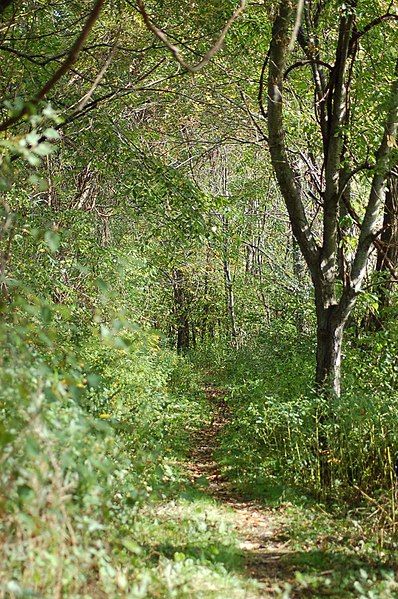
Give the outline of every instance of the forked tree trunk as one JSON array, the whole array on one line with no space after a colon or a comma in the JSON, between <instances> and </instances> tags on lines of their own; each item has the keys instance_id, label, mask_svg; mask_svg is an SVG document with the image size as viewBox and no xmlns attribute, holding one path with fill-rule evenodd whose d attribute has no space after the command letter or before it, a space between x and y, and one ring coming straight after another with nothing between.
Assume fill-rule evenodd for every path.
<instances>
[{"instance_id":1,"label":"forked tree trunk","mask_svg":"<svg viewBox=\"0 0 398 599\"><path fill-rule=\"evenodd\" d=\"M273 26L268 61L268 114L267 118L269 137L268 141L272 165L288 212L293 234L308 266L314 287L317 319L317 356L316 383L323 395L340 397L340 371L342 338L345 325L361 289L372 244L378 233L378 219L384 203L384 182L390 168L390 156L396 140L398 125L398 77L394 79L391 86L390 105L386 117L383 135L375 154L376 162L369 195L356 249L350 261L350 268L344 277L343 290L338 301L335 295L338 279L338 242L339 202L343 193L348 193L347 187L349 180L341 161L344 144L344 138L342 130L346 117L347 82L349 78L347 73L350 54L350 43L355 23L355 11L351 10L353 1L347 2L340 15L338 39L336 45L336 57L328 94L328 118L325 124L324 149L325 183L322 193L323 217L322 244L317 243L315 227L308 220L302 197L300 181L292 166L286 144L283 109L283 90L295 4L292 0L281 0ZM315 79L315 86L322 102L325 96ZM398 75L398 61L394 74Z\"/></svg>"},{"instance_id":2,"label":"forked tree trunk","mask_svg":"<svg viewBox=\"0 0 398 599\"><path fill-rule=\"evenodd\" d=\"M344 127L347 123L347 108L351 80L350 73L356 56L352 51L352 43L356 33L355 0L348 0L341 8L334 64L326 82L325 73L316 62L311 51L309 58L313 68L316 97L316 117L320 120L323 143L323 153L324 185L319 194L322 208L322 244L317 241L318 233L313 223L309 221L301 193L301 185L293 168L286 144L286 133L284 125L284 98L283 89L286 76L287 60L290 54L291 33L296 4L293 0L281 0L273 26L268 60L268 140L272 165L285 202L293 232L310 272L315 292L317 323L317 356L316 383L320 395L333 405L333 399L340 396L340 374L342 339L345 325L362 287L372 245L378 234L379 218L385 199L384 183L391 166L391 154L396 142L398 127L398 61L390 90L389 108L385 119L383 135L375 152L376 161L364 215L360 222L360 231L356 248L352 256L340 256L342 267L348 258L350 265L346 272L338 272L339 247L338 238L340 216L339 204L355 171L351 171L348 175L342 165L345 137ZM329 471L330 467L328 441L324 426L326 419L334 411L329 408L322 412L320 419L319 439L321 474L321 482L327 487L330 483ZM334 296L339 278L344 280L339 299ZM304 52L308 46L304 44Z\"/></svg>"}]
</instances>

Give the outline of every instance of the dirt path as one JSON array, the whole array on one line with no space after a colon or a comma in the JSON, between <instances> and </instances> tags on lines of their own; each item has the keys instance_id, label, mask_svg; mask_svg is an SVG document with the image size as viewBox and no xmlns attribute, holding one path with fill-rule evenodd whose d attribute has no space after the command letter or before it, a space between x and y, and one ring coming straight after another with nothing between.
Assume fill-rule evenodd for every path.
<instances>
[{"instance_id":1,"label":"dirt path","mask_svg":"<svg viewBox=\"0 0 398 599\"><path fill-rule=\"evenodd\" d=\"M289 574L281 563L281 559L290 553L289 546L289 540L284 533L281 513L275 510L268 509L256 501L246 500L240 496L222 474L218 465L214 458L214 454L218 446L218 437L223 427L228 420L228 410L224 399L225 392L208 384L205 389L207 397L214 407L214 417L209 427L202 431L192 455L190 469L192 480L204 478L208 481L207 492L217 500L233 509L235 527L239 537L241 549L245 557L247 575L261 583L261 597L276 597L275 587L286 579Z\"/></svg>"}]
</instances>

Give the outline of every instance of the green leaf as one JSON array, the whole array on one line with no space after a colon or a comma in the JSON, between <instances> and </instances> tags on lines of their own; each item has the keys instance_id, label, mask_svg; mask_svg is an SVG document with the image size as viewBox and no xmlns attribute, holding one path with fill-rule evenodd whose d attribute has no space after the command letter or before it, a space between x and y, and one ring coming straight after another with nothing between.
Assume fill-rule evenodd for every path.
<instances>
[{"instance_id":1,"label":"green leaf","mask_svg":"<svg viewBox=\"0 0 398 599\"><path fill-rule=\"evenodd\" d=\"M55 148L49 143L47 142L43 142L33 149L34 152L40 156L46 156L53 152Z\"/></svg>"},{"instance_id":2,"label":"green leaf","mask_svg":"<svg viewBox=\"0 0 398 599\"><path fill-rule=\"evenodd\" d=\"M60 244L60 238L59 234L53 231L46 231L45 236L44 234L44 239L50 250L55 253L58 249Z\"/></svg>"},{"instance_id":3,"label":"green leaf","mask_svg":"<svg viewBox=\"0 0 398 599\"><path fill-rule=\"evenodd\" d=\"M132 553L138 555L142 553L142 549L136 542L131 539L126 538L121 541L122 545Z\"/></svg>"},{"instance_id":4,"label":"green leaf","mask_svg":"<svg viewBox=\"0 0 398 599\"><path fill-rule=\"evenodd\" d=\"M43 133L43 134L47 139L51 139L56 140L60 138L58 131L53 128L47 128Z\"/></svg>"}]
</instances>

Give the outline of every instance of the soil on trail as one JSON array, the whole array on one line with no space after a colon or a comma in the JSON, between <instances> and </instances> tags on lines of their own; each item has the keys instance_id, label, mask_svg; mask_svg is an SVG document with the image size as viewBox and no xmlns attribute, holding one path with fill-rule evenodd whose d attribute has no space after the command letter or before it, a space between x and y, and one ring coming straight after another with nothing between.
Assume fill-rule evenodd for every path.
<instances>
[{"instance_id":1,"label":"soil on trail","mask_svg":"<svg viewBox=\"0 0 398 599\"><path fill-rule=\"evenodd\" d=\"M289 546L289 540L283 530L282 514L276 510L268 509L258 502L244 499L233 488L230 483L222 474L214 456L218 446L218 439L223 427L228 422L228 408L224 400L225 392L208 384L205 388L207 398L213 406L214 414L212 421L206 429L202 430L197 439L196 446L192 453L192 461L189 468L193 482L198 479L206 479L208 483L207 493L220 502L229 506L234 511L234 524L240 541L239 546L245 557L245 566L247 575L261 583L261 597L275 597L278 583L285 582L291 573L280 561L290 553Z\"/></svg>"}]
</instances>

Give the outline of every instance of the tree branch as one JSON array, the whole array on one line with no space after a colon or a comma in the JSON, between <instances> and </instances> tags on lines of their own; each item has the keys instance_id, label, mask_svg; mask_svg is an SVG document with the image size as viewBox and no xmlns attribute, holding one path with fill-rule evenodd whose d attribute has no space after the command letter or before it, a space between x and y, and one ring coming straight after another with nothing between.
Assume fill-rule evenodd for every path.
<instances>
[{"instance_id":1,"label":"tree branch","mask_svg":"<svg viewBox=\"0 0 398 599\"><path fill-rule=\"evenodd\" d=\"M189 65L182 57L179 48L170 42L166 34L151 21L145 7L143 0L137 0L138 6L146 26L156 37L162 41L178 63L186 70L193 73L197 73L205 67L219 50L223 42L228 31L234 22L244 10L246 5L246 0L241 0L239 5L225 25L221 32L219 37L212 47L210 48L199 62L193 65Z\"/></svg>"},{"instance_id":2,"label":"tree branch","mask_svg":"<svg viewBox=\"0 0 398 599\"><path fill-rule=\"evenodd\" d=\"M289 45L288 49L289 53L293 51L294 45L298 35L301 24L304 7L304 0L298 0L297 8L296 13L296 17L294 26Z\"/></svg>"},{"instance_id":3,"label":"tree branch","mask_svg":"<svg viewBox=\"0 0 398 599\"><path fill-rule=\"evenodd\" d=\"M270 54L270 50L269 48L262 66L259 82L258 102L261 114L266 121L267 117L267 113L264 107L263 97L264 95L264 84L266 69L268 65Z\"/></svg>"},{"instance_id":4,"label":"tree branch","mask_svg":"<svg viewBox=\"0 0 398 599\"><path fill-rule=\"evenodd\" d=\"M289 28L293 12L289 2L282 0L279 5L279 11L273 26L270 50L268 85L268 118L269 146L273 168L288 211L293 232L295 236L313 277L316 278L318 274L318 263L319 249L309 225L302 201L300 189L296 184L294 172L289 162L285 142L285 134L283 120L283 77L290 39Z\"/></svg>"},{"instance_id":5,"label":"tree branch","mask_svg":"<svg viewBox=\"0 0 398 599\"><path fill-rule=\"evenodd\" d=\"M323 66L329 69L330 70L332 70L332 66L328 63L314 58L313 59L305 60L301 60L289 66L286 70L284 74L284 79L286 80L288 76L291 71L302 66L313 65Z\"/></svg>"},{"instance_id":6,"label":"tree branch","mask_svg":"<svg viewBox=\"0 0 398 599\"><path fill-rule=\"evenodd\" d=\"M383 243L383 242L373 235L373 245L382 256L385 263L390 273L394 279L398 280L398 274L392 261L389 259ZM347 196L343 194L342 199L343 201L348 213L353 220L358 229L361 230L361 220L359 216L353 207Z\"/></svg>"},{"instance_id":7,"label":"tree branch","mask_svg":"<svg viewBox=\"0 0 398 599\"><path fill-rule=\"evenodd\" d=\"M354 46L361 37L367 33L376 26L380 25L385 21L390 19L398 21L398 15L389 12L376 18L366 25L362 30L354 32L351 38L350 43L350 53Z\"/></svg>"},{"instance_id":8,"label":"tree branch","mask_svg":"<svg viewBox=\"0 0 398 599\"><path fill-rule=\"evenodd\" d=\"M4 131L17 122L28 113L28 104L37 104L40 100L44 99L47 94L62 77L64 75L68 72L77 59L82 48L90 32L98 18L102 8L106 0L97 0L86 22L82 31L70 50L65 61L60 66L42 88L30 102L25 104L18 114L5 120L0 125L0 131Z\"/></svg>"},{"instance_id":9,"label":"tree branch","mask_svg":"<svg viewBox=\"0 0 398 599\"><path fill-rule=\"evenodd\" d=\"M376 155L376 164L369 199L362 224L356 252L351 271L350 282L346 288L341 301L340 310L344 313L348 312L360 288L365 273L367 261L372 243L374 243L377 230L377 224L385 198L385 191L384 184L391 167L389 163L391 154L396 145L398 126L398 59L395 70L395 79L392 84L391 89L389 110L386 118L383 137Z\"/></svg>"},{"instance_id":10,"label":"tree branch","mask_svg":"<svg viewBox=\"0 0 398 599\"><path fill-rule=\"evenodd\" d=\"M337 240L337 219L339 200L340 165L344 141L342 127L345 123L347 114L346 107L346 99L347 91L346 74L349 45L356 13L352 10L355 0L351 0L350 5L342 15L340 19L338 43L336 49L336 56L331 78L331 85L329 93L329 100L331 107L331 118L329 126L327 151L325 155L325 184L323 222L323 239L321 267L325 278L333 284L335 276Z\"/></svg>"}]
</instances>

